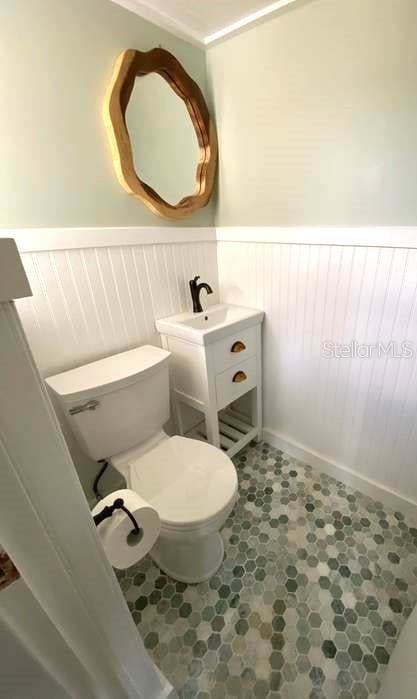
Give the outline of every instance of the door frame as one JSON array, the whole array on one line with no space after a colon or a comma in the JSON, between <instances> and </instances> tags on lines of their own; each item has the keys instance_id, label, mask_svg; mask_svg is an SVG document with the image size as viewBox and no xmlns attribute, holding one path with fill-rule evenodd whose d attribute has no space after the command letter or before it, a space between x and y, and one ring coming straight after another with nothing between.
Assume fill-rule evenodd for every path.
<instances>
[{"instance_id":1,"label":"door frame","mask_svg":"<svg viewBox=\"0 0 417 699\"><path fill-rule=\"evenodd\" d=\"M0 528L3 545L35 598L90 676L94 695L103 699L176 699L177 693L152 661L144 646L112 569L106 557L95 527L85 496L43 381L36 366L14 304L14 299L32 295L14 240L0 238Z\"/></svg>"}]
</instances>

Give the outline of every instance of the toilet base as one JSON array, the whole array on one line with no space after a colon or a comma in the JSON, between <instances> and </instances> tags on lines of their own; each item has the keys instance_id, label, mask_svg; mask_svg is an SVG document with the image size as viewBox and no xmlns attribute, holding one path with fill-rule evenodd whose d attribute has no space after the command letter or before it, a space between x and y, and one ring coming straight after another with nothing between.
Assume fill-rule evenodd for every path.
<instances>
[{"instance_id":1,"label":"toilet base","mask_svg":"<svg viewBox=\"0 0 417 699\"><path fill-rule=\"evenodd\" d=\"M190 584L196 584L207 580L215 574L223 562L224 550L223 540L217 531L203 538L198 538L194 541L179 541L166 537L162 534L150 552L150 556L161 570L173 579Z\"/></svg>"}]
</instances>

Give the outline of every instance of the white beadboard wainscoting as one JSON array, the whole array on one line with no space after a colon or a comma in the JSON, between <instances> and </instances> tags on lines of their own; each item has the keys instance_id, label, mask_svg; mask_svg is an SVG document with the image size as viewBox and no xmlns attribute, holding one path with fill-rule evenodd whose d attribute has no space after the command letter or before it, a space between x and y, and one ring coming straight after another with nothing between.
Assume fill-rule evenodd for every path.
<instances>
[{"instance_id":1,"label":"white beadboard wainscoting","mask_svg":"<svg viewBox=\"0 0 417 699\"><path fill-rule=\"evenodd\" d=\"M220 294L222 301L264 309L264 435L270 441L299 457L395 507L415 513L417 497L417 356L411 358L326 358L322 351L322 342L349 343L410 342L417 351L417 229L405 229L398 235L400 247L395 247L397 230L371 228L363 238L358 231L342 231L339 239L335 228L331 238L328 231L288 229L246 229L217 229Z\"/></svg>"},{"instance_id":2,"label":"white beadboard wainscoting","mask_svg":"<svg viewBox=\"0 0 417 699\"><path fill-rule=\"evenodd\" d=\"M266 310L264 329L264 437L297 456L399 509L415 512L417 496L417 358L326 359L322 351L322 342L349 343L410 342L417 352L417 228L320 229L316 228L224 228L216 229L98 228L84 229L1 231L0 237L16 237L34 296L16 303L39 369L44 376L147 342L160 343L153 321L158 318L190 309L188 280L197 273L210 283L215 293L203 301L208 305L221 300ZM63 422L64 430L86 492L90 490L97 466L82 455Z\"/></svg>"},{"instance_id":3,"label":"white beadboard wainscoting","mask_svg":"<svg viewBox=\"0 0 417 699\"><path fill-rule=\"evenodd\" d=\"M188 281L197 273L212 285L214 293L206 301L207 305L218 302L216 244L214 236L203 229L200 234L184 229L181 236L176 228L173 234L168 230L161 239L158 229L153 233L148 230L125 233L125 228L110 234L103 228L101 242L100 233L96 228L92 234L61 230L59 234L46 231L44 239L41 231L25 236L21 234L16 237L33 296L18 302L18 309L40 372L45 376L146 343L160 344L154 321L159 318L192 309ZM50 249L44 249L45 241L49 241Z\"/></svg>"},{"instance_id":4,"label":"white beadboard wainscoting","mask_svg":"<svg viewBox=\"0 0 417 699\"><path fill-rule=\"evenodd\" d=\"M213 229L107 229L45 230L13 232L20 250L33 295L17 302L17 308L37 364L43 377L146 343L161 345L155 326L155 319L192 309L188 283L197 273L213 287L213 294L203 300L206 305L218 303L218 283L215 233ZM89 491L98 466L81 454L61 416L62 425L85 490Z\"/></svg>"}]
</instances>

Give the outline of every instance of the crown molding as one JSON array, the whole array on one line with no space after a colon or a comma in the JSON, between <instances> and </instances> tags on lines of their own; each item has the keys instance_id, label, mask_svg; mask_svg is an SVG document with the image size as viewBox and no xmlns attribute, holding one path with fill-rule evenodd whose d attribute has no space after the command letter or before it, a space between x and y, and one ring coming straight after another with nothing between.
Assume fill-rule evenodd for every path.
<instances>
[{"instance_id":1,"label":"crown molding","mask_svg":"<svg viewBox=\"0 0 417 699\"><path fill-rule=\"evenodd\" d=\"M289 5L297 1L298 0L278 0L257 11L249 14L211 34L204 37L203 42L206 47L216 44L223 40L241 32L242 30L258 23L270 15L274 14Z\"/></svg>"},{"instance_id":2,"label":"crown molding","mask_svg":"<svg viewBox=\"0 0 417 699\"><path fill-rule=\"evenodd\" d=\"M175 36L188 42L200 48L204 48L205 44L204 40L204 36L199 34L183 23L160 11L155 9L143 0L111 0L116 4L169 32Z\"/></svg>"},{"instance_id":3,"label":"crown molding","mask_svg":"<svg viewBox=\"0 0 417 699\"><path fill-rule=\"evenodd\" d=\"M277 0L267 5L259 10L244 16L234 22L223 27L208 35L196 31L186 24L165 13L152 7L150 3L145 0L111 0L115 3L145 19L176 36L200 48L207 48L235 35L247 28L258 23L269 16L276 13L287 6L298 1L296 0Z\"/></svg>"}]
</instances>

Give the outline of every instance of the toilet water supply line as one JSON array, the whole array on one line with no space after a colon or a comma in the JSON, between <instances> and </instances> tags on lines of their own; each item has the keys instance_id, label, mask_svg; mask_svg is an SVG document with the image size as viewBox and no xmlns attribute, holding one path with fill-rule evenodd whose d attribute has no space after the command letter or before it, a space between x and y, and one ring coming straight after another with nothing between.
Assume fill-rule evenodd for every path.
<instances>
[{"instance_id":1,"label":"toilet water supply line","mask_svg":"<svg viewBox=\"0 0 417 699\"><path fill-rule=\"evenodd\" d=\"M97 462L104 465L100 468L100 469L94 481L93 486L93 491L96 497L97 503L102 497L98 489L98 485L100 480L103 475L109 464L108 460L106 459L101 459Z\"/></svg>"},{"instance_id":2,"label":"toilet water supply line","mask_svg":"<svg viewBox=\"0 0 417 699\"><path fill-rule=\"evenodd\" d=\"M112 505L106 506L98 513L93 517L95 525L97 526L106 519L112 516L115 510L122 510L130 519L133 525L133 529L128 536L132 536L137 537L142 535L142 531L133 515L125 506L123 498L116 498ZM103 464L94 481L93 488L94 493L98 501L102 498L98 489L98 484L109 464L108 459L101 459L97 462Z\"/></svg>"}]
</instances>

